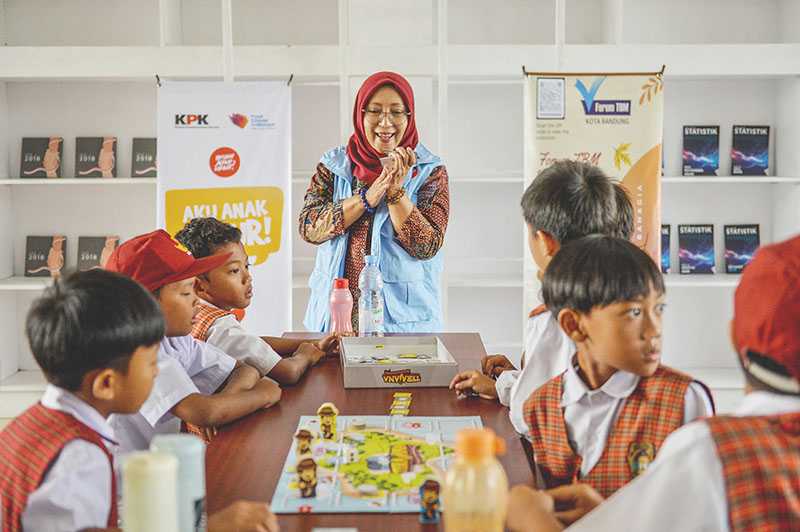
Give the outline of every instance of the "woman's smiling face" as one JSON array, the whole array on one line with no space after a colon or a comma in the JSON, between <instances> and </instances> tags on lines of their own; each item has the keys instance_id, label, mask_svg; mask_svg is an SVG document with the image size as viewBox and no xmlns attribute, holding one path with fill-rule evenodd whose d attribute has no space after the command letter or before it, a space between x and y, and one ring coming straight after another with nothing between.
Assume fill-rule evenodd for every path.
<instances>
[{"instance_id":1,"label":"woman's smiling face","mask_svg":"<svg viewBox=\"0 0 800 532\"><path fill-rule=\"evenodd\" d=\"M392 86L384 86L377 90L366 105L363 115L363 124L366 137L371 146L381 153L388 154L398 146L406 130L408 122L407 111L399 93Z\"/></svg>"}]
</instances>

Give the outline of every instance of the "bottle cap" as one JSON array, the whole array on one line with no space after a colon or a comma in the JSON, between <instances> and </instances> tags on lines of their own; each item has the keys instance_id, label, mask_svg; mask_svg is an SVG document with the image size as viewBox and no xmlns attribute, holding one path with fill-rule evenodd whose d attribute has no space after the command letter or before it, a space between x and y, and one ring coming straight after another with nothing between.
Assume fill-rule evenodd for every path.
<instances>
[{"instance_id":1,"label":"bottle cap","mask_svg":"<svg viewBox=\"0 0 800 532\"><path fill-rule=\"evenodd\" d=\"M345 278L335 278L334 281L333 288L336 289L348 289L349 287L349 280Z\"/></svg>"},{"instance_id":2,"label":"bottle cap","mask_svg":"<svg viewBox=\"0 0 800 532\"><path fill-rule=\"evenodd\" d=\"M492 456L505 454L505 441L497 437L492 429L464 429L459 431L456 436L456 452L458 456L470 460L474 460L486 458Z\"/></svg>"}]
</instances>

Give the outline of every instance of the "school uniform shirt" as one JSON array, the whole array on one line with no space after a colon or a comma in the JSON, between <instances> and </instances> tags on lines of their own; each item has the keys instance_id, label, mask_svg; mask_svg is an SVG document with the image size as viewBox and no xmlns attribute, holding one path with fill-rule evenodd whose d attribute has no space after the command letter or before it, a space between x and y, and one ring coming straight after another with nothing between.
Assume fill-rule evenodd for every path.
<instances>
[{"instance_id":1,"label":"school uniform shirt","mask_svg":"<svg viewBox=\"0 0 800 532\"><path fill-rule=\"evenodd\" d=\"M576 349L574 344L562 330L550 311L544 311L539 313L535 310L527 320L526 329L524 359L521 370L512 370L501 373L496 382L496 388L500 402L509 408L509 416L514 427L518 433L527 437L529 430L524 414L524 405L529 396L543 384L566 370L569 361Z\"/></svg>"},{"instance_id":2,"label":"school uniform shirt","mask_svg":"<svg viewBox=\"0 0 800 532\"><path fill-rule=\"evenodd\" d=\"M174 406L191 394L212 395L226 381L236 364L236 360L214 346L197 340L190 335L177 337L166 337L162 340L157 356L159 373L155 380L152 391L138 413L126 415L114 414L109 419L120 445L120 452L125 453L138 450L147 450L155 434L179 433L181 420L169 412Z\"/></svg>"},{"instance_id":3,"label":"school uniform shirt","mask_svg":"<svg viewBox=\"0 0 800 532\"><path fill-rule=\"evenodd\" d=\"M617 371L598 390L590 390L578 373L574 364L569 364L564 374L561 404L569 442L574 452L582 457L580 472L582 477L586 476L600 460L612 429L626 400L638 386L641 377L625 371ZM683 425L699 418L714 415L714 409L706 388L698 382L692 382L688 385L684 398Z\"/></svg>"},{"instance_id":4,"label":"school uniform shirt","mask_svg":"<svg viewBox=\"0 0 800 532\"><path fill-rule=\"evenodd\" d=\"M85 528L106 528L111 507L111 483L112 467L106 454L94 444L81 439L75 439L66 444L48 471L39 487L30 494L22 518L23 530L57 532L71 532ZM42 406L68 414L98 433L112 454L116 447L114 430L101 414L74 394L53 385L48 385L40 401Z\"/></svg>"},{"instance_id":5,"label":"school uniform shirt","mask_svg":"<svg viewBox=\"0 0 800 532\"><path fill-rule=\"evenodd\" d=\"M283 359L260 336L248 332L241 324L232 312L223 310L203 300L198 306L198 311L192 333L195 338L213 345L232 357L256 368L263 378Z\"/></svg>"},{"instance_id":6,"label":"school uniform shirt","mask_svg":"<svg viewBox=\"0 0 800 532\"><path fill-rule=\"evenodd\" d=\"M668 532L676 530L697 531L730 531L729 510L723 467L708 422L698 421L689 424L672 433L665 441L655 460L644 473L625 486L571 527L571 531L617 530L623 522L625 530L645 530L653 532ZM768 416L800 412L800 398L764 392L754 392L747 395L734 415L739 417L748 416Z\"/></svg>"}]
</instances>

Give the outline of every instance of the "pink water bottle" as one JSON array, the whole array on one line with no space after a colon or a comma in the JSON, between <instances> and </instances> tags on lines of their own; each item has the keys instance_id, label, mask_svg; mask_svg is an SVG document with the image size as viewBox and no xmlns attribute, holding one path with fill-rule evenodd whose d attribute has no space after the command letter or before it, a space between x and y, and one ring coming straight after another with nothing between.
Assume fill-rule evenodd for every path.
<instances>
[{"instance_id":1,"label":"pink water bottle","mask_svg":"<svg viewBox=\"0 0 800 532\"><path fill-rule=\"evenodd\" d=\"M352 333L352 318L353 300L352 295L349 289L349 281L345 278L334 278L333 288L330 298L330 307L331 319L329 332L334 333Z\"/></svg>"}]
</instances>

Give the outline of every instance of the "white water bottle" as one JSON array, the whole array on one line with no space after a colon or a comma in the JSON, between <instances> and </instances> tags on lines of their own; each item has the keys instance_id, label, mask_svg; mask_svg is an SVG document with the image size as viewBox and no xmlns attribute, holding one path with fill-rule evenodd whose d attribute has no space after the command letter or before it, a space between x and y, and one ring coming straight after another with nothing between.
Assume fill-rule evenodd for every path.
<instances>
[{"instance_id":1,"label":"white water bottle","mask_svg":"<svg viewBox=\"0 0 800 532\"><path fill-rule=\"evenodd\" d=\"M123 503L122 528L124 532L179 532L179 525L177 497L177 479L178 461L173 455L159 452L135 452L125 459L123 466Z\"/></svg>"},{"instance_id":2,"label":"white water bottle","mask_svg":"<svg viewBox=\"0 0 800 532\"><path fill-rule=\"evenodd\" d=\"M179 521L181 532L205 532L207 524L205 505L205 444L196 436L189 434L163 434L154 436L150 447L151 451L167 453L176 457L178 461L177 484L177 496Z\"/></svg>"},{"instance_id":3,"label":"white water bottle","mask_svg":"<svg viewBox=\"0 0 800 532\"><path fill-rule=\"evenodd\" d=\"M383 288L383 280L378 264L378 256L368 255L365 258L365 265L360 274L359 279L360 296L358 302L359 336L384 336L384 311Z\"/></svg>"}]
</instances>

